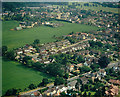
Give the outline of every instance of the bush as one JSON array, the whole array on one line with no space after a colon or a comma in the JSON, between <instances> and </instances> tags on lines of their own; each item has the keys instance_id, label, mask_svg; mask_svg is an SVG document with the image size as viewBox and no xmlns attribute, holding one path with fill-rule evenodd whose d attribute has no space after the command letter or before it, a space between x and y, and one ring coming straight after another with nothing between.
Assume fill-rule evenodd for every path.
<instances>
[{"instance_id":1,"label":"bush","mask_svg":"<svg viewBox=\"0 0 120 97\"><path fill-rule=\"evenodd\" d=\"M34 84L30 84L28 88L32 90L33 89L37 88Z\"/></svg>"}]
</instances>

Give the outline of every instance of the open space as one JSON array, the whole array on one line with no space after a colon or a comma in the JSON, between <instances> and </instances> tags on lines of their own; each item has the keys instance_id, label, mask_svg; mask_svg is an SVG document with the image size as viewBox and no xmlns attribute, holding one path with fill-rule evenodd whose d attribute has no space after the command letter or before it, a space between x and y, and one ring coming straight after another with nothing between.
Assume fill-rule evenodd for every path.
<instances>
[{"instance_id":1,"label":"open space","mask_svg":"<svg viewBox=\"0 0 120 97\"><path fill-rule=\"evenodd\" d=\"M49 79L54 80L54 77L49 76L41 72L35 70L31 68L26 67L19 63L18 62L10 61L3 59L2 72L2 89L3 95L8 89L15 88L19 89L19 88L23 90L24 89L28 87L29 85L33 83L33 84L37 85L41 82L44 77L48 78Z\"/></svg>"},{"instance_id":2,"label":"open space","mask_svg":"<svg viewBox=\"0 0 120 97\"><path fill-rule=\"evenodd\" d=\"M73 31L75 32L88 31L92 30L96 30L99 28L92 26L78 24L74 24L65 22L60 22L65 24L63 25L65 26L55 28L43 26L31 28L30 29L26 29L18 31L14 31L10 30L13 29L19 25L19 22L17 21L6 21L4 22L3 23L3 41L2 39L3 45L9 46L8 47L9 50L15 48L22 46L26 44L30 44L31 43L36 39L40 39L40 42L43 43L55 41L55 39L53 39L53 35L60 36L65 35ZM26 67L22 66L20 63L12 61L3 60L2 64L3 64L2 70L3 76L2 82L3 80L3 95L8 89L13 88L19 88L23 89L27 87L28 87L29 84L33 83L37 85L39 83L40 83L43 77L49 77L47 78L54 79L42 73Z\"/></svg>"},{"instance_id":3,"label":"open space","mask_svg":"<svg viewBox=\"0 0 120 97\"><path fill-rule=\"evenodd\" d=\"M78 8L87 10L91 9L90 10L98 11L102 10L103 11L116 13L120 13L118 12L119 8L116 8L104 7L101 5L96 6L98 7L94 6L84 6L85 3L88 3L86 2L78 2L77 4L83 5L81 6L83 7L79 6L76 6L76 8ZM69 2L69 5L72 5L72 2ZM92 5L94 3L89 3L89 5Z\"/></svg>"},{"instance_id":4,"label":"open space","mask_svg":"<svg viewBox=\"0 0 120 97\"><path fill-rule=\"evenodd\" d=\"M56 40L54 38L53 40L53 35L59 36L66 35L71 32L73 31L74 32L89 31L93 30L97 30L100 29L94 26L91 26L79 24L72 23L62 22L60 22L64 24L64 26L55 28L43 26L36 27L28 29L21 30L19 31L14 31L16 30L13 31L9 29L13 29L20 24L18 23L20 22L14 21L6 21L4 22L3 23L3 36L2 34L3 38L3 45L9 46L7 47L10 49L11 49L23 46L23 45L33 43L33 42L35 39L39 39L41 43L52 42Z\"/></svg>"}]
</instances>

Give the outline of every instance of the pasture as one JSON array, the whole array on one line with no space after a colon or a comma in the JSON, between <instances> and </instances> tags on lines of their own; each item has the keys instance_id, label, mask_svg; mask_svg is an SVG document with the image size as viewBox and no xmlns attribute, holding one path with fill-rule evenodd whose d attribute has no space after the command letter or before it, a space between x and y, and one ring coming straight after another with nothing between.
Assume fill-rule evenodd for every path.
<instances>
[{"instance_id":1,"label":"pasture","mask_svg":"<svg viewBox=\"0 0 120 97\"><path fill-rule=\"evenodd\" d=\"M74 32L89 31L93 30L97 30L100 29L94 26L84 25L82 24L70 23L59 21L59 22L64 24L65 25L60 27L54 28L45 26L41 26L28 29L19 30L19 31L14 30L14 31L9 29L13 29L19 25L19 22L17 21L6 21L2 23L3 28L2 31L3 31L2 36L3 36L2 39L3 46L4 45L8 46L9 49L11 49L15 48L20 47L26 44L32 44L35 39L39 39L41 43L43 43L52 42L56 40L53 37L53 35L59 36L66 35L71 32L73 31Z\"/></svg>"},{"instance_id":2,"label":"pasture","mask_svg":"<svg viewBox=\"0 0 120 97\"><path fill-rule=\"evenodd\" d=\"M96 6L98 7L95 6L84 6L85 3L88 3L88 2L78 2L77 4L83 5L81 6L83 7L79 6L76 6L76 8L78 8L87 10L91 9L90 10L98 11L102 10L103 11L116 13L120 13L118 12L119 8L116 8L104 7L101 5ZM69 5L72 5L72 2L69 2ZM89 5L90 5L94 4L90 2L89 3Z\"/></svg>"}]
</instances>

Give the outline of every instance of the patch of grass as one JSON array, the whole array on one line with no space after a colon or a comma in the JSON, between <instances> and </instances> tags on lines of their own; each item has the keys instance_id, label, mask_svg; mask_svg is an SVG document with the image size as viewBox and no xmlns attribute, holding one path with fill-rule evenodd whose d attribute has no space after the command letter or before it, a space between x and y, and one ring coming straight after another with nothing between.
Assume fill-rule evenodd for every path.
<instances>
[{"instance_id":1,"label":"patch of grass","mask_svg":"<svg viewBox=\"0 0 120 97\"><path fill-rule=\"evenodd\" d=\"M88 91L86 92L88 96L89 94L89 92L92 94L90 95L95 95L96 92L90 91ZM84 93L84 92L82 92L82 96Z\"/></svg>"},{"instance_id":2,"label":"patch of grass","mask_svg":"<svg viewBox=\"0 0 120 97\"><path fill-rule=\"evenodd\" d=\"M54 80L54 77L48 76L48 75L41 72L35 70L31 68L28 68L17 62L11 61L10 61L3 59L2 64L2 90L3 94L9 89L14 88L18 88L22 89L22 90L26 88L31 84L33 83L33 84L37 85L41 82L44 77L45 77L51 80Z\"/></svg>"},{"instance_id":3,"label":"patch of grass","mask_svg":"<svg viewBox=\"0 0 120 97\"><path fill-rule=\"evenodd\" d=\"M64 26L55 28L45 26L41 26L28 29L26 29L18 31L12 31L9 29L13 29L20 24L18 23L20 22L14 21L4 21L2 27L3 25L3 35L2 33L3 38L2 41L3 45L7 45L9 49L11 49L23 46L23 45L33 43L33 42L35 39L39 39L41 43L43 43L52 42L56 40L53 37L53 35L59 36L66 35L71 32L73 31L74 32L89 31L93 30L97 30L99 29L98 27L85 25L80 24L70 23L59 21L59 22L64 24Z\"/></svg>"}]
</instances>

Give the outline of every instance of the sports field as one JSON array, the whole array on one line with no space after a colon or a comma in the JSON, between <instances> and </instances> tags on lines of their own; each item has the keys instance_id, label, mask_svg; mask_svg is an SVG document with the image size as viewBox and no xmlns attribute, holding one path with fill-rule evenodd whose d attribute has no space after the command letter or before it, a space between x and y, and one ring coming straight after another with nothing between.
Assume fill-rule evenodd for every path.
<instances>
[{"instance_id":1,"label":"sports field","mask_svg":"<svg viewBox=\"0 0 120 97\"><path fill-rule=\"evenodd\" d=\"M2 38L3 45L9 46L7 47L10 49L11 49L19 47L24 45L27 44L34 43L32 42L36 39L39 39L41 43L43 43L55 41L55 39L53 39L53 35L59 36L66 35L71 32L73 31L74 32L88 31L93 30L97 30L98 28L94 26L91 26L79 24L72 23L62 22L60 22L64 24L64 26L55 28L43 26L36 27L28 29L21 30L19 31L14 31L16 30L13 31L9 29L13 29L20 24L18 23L20 22L14 21L6 21L2 23L3 25L3 40Z\"/></svg>"},{"instance_id":2,"label":"sports field","mask_svg":"<svg viewBox=\"0 0 120 97\"><path fill-rule=\"evenodd\" d=\"M34 83L32 84L38 85L44 77L48 78L52 80L55 78L50 76L49 76L41 72L35 70L31 68L28 68L24 66L17 62L5 60L1 61L3 62L2 69L2 90L3 94L9 89L13 88L17 88L18 90L18 88L22 89L22 90L26 88L31 84Z\"/></svg>"}]
</instances>

